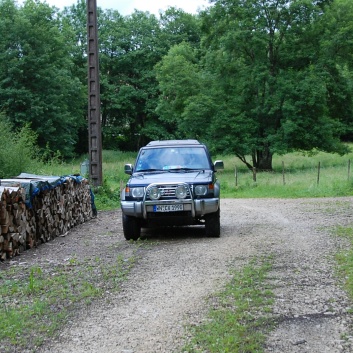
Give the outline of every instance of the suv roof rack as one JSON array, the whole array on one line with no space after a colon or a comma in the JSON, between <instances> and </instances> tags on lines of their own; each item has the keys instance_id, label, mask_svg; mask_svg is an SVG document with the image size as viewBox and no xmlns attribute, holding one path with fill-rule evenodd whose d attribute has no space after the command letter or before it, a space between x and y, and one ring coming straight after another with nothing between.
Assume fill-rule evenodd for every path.
<instances>
[{"instance_id":1,"label":"suv roof rack","mask_svg":"<svg viewBox=\"0 0 353 353\"><path fill-rule=\"evenodd\" d=\"M189 139L185 140L161 140L153 141L149 142L146 146L157 146L176 145L201 145L199 141L194 139Z\"/></svg>"}]
</instances>

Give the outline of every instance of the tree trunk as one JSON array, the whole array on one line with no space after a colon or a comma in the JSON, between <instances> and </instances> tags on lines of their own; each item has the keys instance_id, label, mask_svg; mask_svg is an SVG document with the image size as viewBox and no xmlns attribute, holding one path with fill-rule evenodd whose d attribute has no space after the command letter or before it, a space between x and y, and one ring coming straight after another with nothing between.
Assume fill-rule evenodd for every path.
<instances>
[{"instance_id":1,"label":"tree trunk","mask_svg":"<svg viewBox=\"0 0 353 353\"><path fill-rule=\"evenodd\" d=\"M268 145L267 145L261 150L256 150L254 151L252 156L253 162L253 167L254 167L259 171L271 171L273 170L272 165L272 159L273 155L270 150Z\"/></svg>"}]
</instances>

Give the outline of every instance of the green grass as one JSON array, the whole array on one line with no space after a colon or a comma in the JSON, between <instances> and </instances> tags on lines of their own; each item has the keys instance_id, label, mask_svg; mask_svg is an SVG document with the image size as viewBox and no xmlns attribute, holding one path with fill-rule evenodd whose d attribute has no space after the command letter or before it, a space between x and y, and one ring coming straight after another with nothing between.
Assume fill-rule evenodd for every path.
<instances>
[{"instance_id":1,"label":"green grass","mask_svg":"<svg viewBox=\"0 0 353 353\"><path fill-rule=\"evenodd\" d=\"M336 256L336 261L337 259L338 266L337 270L339 275L343 280L345 289L352 300L353 300L353 226L348 227L338 226L334 232L337 236L345 237L349 243L349 248L339 252Z\"/></svg>"},{"instance_id":2,"label":"green grass","mask_svg":"<svg viewBox=\"0 0 353 353\"><path fill-rule=\"evenodd\" d=\"M292 153L281 156L275 155L273 159L273 172L260 172L256 174L256 182L254 181L252 172L235 156L217 156L213 159L223 159L226 168L216 174L221 184L221 198L270 198L326 197L349 196L353 194L353 162L350 172L348 168L348 162L353 160L353 153L342 156L321 152L311 156L306 156L300 153ZM120 191L130 176L124 173L124 164L129 163L134 163L137 153L133 152L109 151L103 151L103 185L94 189L96 205L99 211L119 208ZM61 175L79 173L81 164L88 156L82 156L81 158L65 163L53 162L45 166L41 165L35 170L27 172L50 175ZM320 174L318 183L318 166L320 162ZM237 172L237 184L235 177L235 168ZM284 178L283 175L283 163L284 165Z\"/></svg>"},{"instance_id":3,"label":"green grass","mask_svg":"<svg viewBox=\"0 0 353 353\"><path fill-rule=\"evenodd\" d=\"M60 265L21 267L12 267L8 270L0 273L0 304L2 308L0 312L0 341L3 348L2 352L20 351L25 348L31 349L42 344L44 340L52 337L65 322L69 318L74 314L75 310L85 305L89 305L93 299L100 297L107 291L118 290L121 282L125 279L134 262L134 257L125 260L118 255L113 261L109 262L105 259L97 258L82 261L72 258L64 265Z\"/></svg>"},{"instance_id":4,"label":"green grass","mask_svg":"<svg viewBox=\"0 0 353 353\"><path fill-rule=\"evenodd\" d=\"M305 156L299 153L293 153L282 156L274 156L273 161L273 172L262 172L256 173L256 181L253 180L253 174L240 160L235 157L229 156L217 156L216 159L223 159L225 164L225 170L218 172L217 176L221 183L221 191L222 197L229 198L269 198L267 197L280 198L319 197L327 197L348 196L353 194L353 164L351 169L349 165L349 160L353 161L353 153L341 156L321 152L313 156ZM320 162L320 174L318 167ZM237 181L235 176L237 170Z\"/></svg>"},{"instance_id":5,"label":"green grass","mask_svg":"<svg viewBox=\"0 0 353 353\"><path fill-rule=\"evenodd\" d=\"M257 260L252 261L240 271L234 271L232 280L226 285L225 289L210 300L213 306L207 319L201 325L190 327L189 330L192 337L188 343L182 348L181 352L186 353L201 353L205 352L210 353L246 353L244 352L258 353L262 352L266 334L273 325L270 313L273 302L273 294L270 287L266 282L268 274L272 267L272 259L268 258L261 261Z\"/></svg>"}]
</instances>

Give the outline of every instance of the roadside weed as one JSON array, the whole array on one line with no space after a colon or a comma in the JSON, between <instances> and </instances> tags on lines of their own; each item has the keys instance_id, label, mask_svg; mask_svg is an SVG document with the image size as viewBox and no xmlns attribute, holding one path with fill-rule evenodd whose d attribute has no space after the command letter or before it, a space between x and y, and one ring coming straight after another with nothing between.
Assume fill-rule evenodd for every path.
<instances>
[{"instance_id":1,"label":"roadside weed","mask_svg":"<svg viewBox=\"0 0 353 353\"><path fill-rule=\"evenodd\" d=\"M28 291L31 293L33 293L35 290L36 285L35 278L35 274L41 274L41 269L38 267L32 267L30 271L28 287Z\"/></svg>"},{"instance_id":2,"label":"roadside weed","mask_svg":"<svg viewBox=\"0 0 353 353\"><path fill-rule=\"evenodd\" d=\"M272 267L270 258L266 258L260 262L253 260L240 271L234 271L232 280L228 283L223 291L212 297L212 305L207 320L203 322L200 326L195 326L188 328L192 337L187 344L182 350L183 353L211 353L230 352L234 353L249 352L261 352L265 338L265 334L269 331L273 324L271 317L271 307L273 303L273 294L270 287L266 282L268 274Z\"/></svg>"},{"instance_id":3,"label":"roadside weed","mask_svg":"<svg viewBox=\"0 0 353 353\"><path fill-rule=\"evenodd\" d=\"M337 267L337 271L341 279L343 279L345 288L347 292L351 299L353 299L353 226L339 226L335 228L334 233L339 236L344 237L349 243L348 249L342 250L336 254L336 260L338 265Z\"/></svg>"},{"instance_id":4,"label":"roadside weed","mask_svg":"<svg viewBox=\"0 0 353 353\"><path fill-rule=\"evenodd\" d=\"M36 266L25 268L18 266L9 269L0 273L0 303L3 309L0 313L0 337L2 353L21 351L25 348L32 349L40 345L47 339L55 335L59 327L79 309L82 304L88 305L96 298L101 298L106 291L119 291L120 283L125 279L135 262L135 255L125 259L119 255L114 259L108 261L97 256L92 259L79 260L75 257L63 264Z\"/></svg>"}]
</instances>

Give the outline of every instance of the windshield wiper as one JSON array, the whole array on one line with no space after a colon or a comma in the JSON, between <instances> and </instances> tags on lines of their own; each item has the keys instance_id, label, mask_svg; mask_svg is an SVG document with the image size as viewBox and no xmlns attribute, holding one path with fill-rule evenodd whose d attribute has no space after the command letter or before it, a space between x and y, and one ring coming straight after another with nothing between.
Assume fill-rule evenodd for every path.
<instances>
[{"instance_id":1,"label":"windshield wiper","mask_svg":"<svg viewBox=\"0 0 353 353\"><path fill-rule=\"evenodd\" d=\"M157 169L149 168L151 169L145 169L139 170L136 172L164 172L166 171L161 169Z\"/></svg>"},{"instance_id":2,"label":"windshield wiper","mask_svg":"<svg viewBox=\"0 0 353 353\"><path fill-rule=\"evenodd\" d=\"M193 171L198 172L202 171L205 169L191 168L182 167L178 168L172 168L167 170L171 172L177 171L176 172L180 171L187 172L195 172Z\"/></svg>"}]
</instances>

